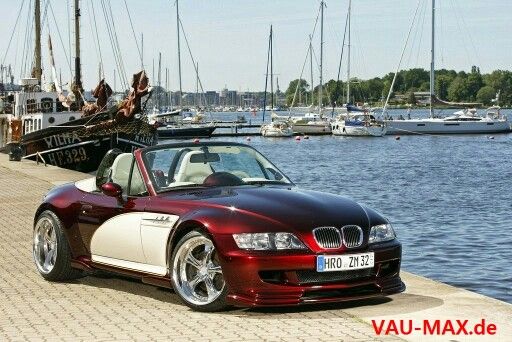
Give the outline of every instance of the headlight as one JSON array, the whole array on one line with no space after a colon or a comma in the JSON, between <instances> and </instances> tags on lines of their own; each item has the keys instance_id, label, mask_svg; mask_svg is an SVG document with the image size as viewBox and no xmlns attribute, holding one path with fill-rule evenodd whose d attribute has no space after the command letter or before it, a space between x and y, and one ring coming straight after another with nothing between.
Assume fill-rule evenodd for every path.
<instances>
[{"instance_id":1,"label":"headlight","mask_svg":"<svg viewBox=\"0 0 512 342\"><path fill-rule=\"evenodd\" d=\"M374 243L388 241L395 239L396 235L390 223L386 224L378 225L372 227L370 231L369 239L369 243Z\"/></svg>"},{"instance_id":2,"label":"headlight","mask_svg":"<svg viewBox=\"0 0 512 342\"><path fill-rule=\"evenodd\" d=\"M240 249L253 250L276 250L299 249L306 249L305 245L293 234L290 233L280 232L278 233L253 233L233 234L233 237L237 245Z\"/></svg>"}]
</instances>

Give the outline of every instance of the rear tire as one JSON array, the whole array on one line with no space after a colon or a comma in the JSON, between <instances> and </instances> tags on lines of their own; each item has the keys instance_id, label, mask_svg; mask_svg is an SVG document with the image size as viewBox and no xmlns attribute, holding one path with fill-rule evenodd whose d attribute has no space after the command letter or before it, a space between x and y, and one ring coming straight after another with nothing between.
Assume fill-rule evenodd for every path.
<instances>
[{"instance_id":1,"label":"rear tire","mask_svg":"<svg viewBox=\"0 0 512 342\"><path fill-rule=\"evenodd\" d=\"M72 268L70 263L71 259L71 251L66 237L64 233L63 225L55 213L47 209L39 215L34 228L33 241L33 257L38 271L43 278L49 281L63 281L76 279L85 276L82 270Z\"/></svg>"},{"instance_id":2,"label":"rear tire","mask_svg":"<svg viewBox=\"0 0 512 342\"><path fill-rule=\"evenodd\" d=\"M185 235L176 245L172 254L170 266L172 273L172 284L175 291L186 305L197 311L208 312L212 312L224 310L228 308L226 301L228 289L223 276L216 249L210 237L203 233L197 230L193 230Z\"/></svg>"}]
</instances>

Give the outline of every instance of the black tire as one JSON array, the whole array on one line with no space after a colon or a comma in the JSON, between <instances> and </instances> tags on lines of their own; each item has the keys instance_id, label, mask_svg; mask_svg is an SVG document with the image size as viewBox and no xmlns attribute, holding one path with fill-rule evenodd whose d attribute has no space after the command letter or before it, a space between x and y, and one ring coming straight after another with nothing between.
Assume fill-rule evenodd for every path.
<instances>
[{"instance_id":1,"label":"black tire","mask_svg":"<svg viewBox=\"0 0 512 342\"><path fill-rule=\"evenodd\" d=\"M171 278L171 282L175 292L180 298L184 304L196 311L207 312L214 312L226 310L229 306L226 301L228 291L228 287L224 279L221 274L213 277L222 277L223 287L216 299L209 303L204 303L200 304L191 302L184 293L180 281L181 277L177 276L178 269L174 265L180 261L176 259L179 258L178 253L183 245L191 240L199 238L207 240L213 245L212 239L206 234L198 230L191 231L181 238L174 248L170 262ZM216 254L212 258L216 258ZM214 253L216 253L214 246Z\"/></svg>"},{"instance_id":2,"label":"black tire","mask_svg":"<svg viewBox=\"0 0 512 342\"><path fill-rule=\"evenodd\" d=\"M85 276L84 272L78 269L72 268L70 262L71 258L71 252L68 241L64 232L63 226L56 214L49 210L44 210L38 217L34 227L33 250L33 256L37 271L45 279L49 281L65 281L77 279ZM48 220L53 226L55 232L56 242L56 255L54 264L51 270L44 270L37 259L36 242L37 226L44 220Z\"/></svg>"}]
</instances>

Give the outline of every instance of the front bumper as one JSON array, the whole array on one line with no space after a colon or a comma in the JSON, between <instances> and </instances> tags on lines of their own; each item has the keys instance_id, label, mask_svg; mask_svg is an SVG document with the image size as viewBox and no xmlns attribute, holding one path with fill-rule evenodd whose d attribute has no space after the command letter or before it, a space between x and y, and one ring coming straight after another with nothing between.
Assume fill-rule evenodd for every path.
<instances>
[{"instance_id":1,"label":"front bumper","mask_svg":"<svg viewBox=\"0 0 512 342\"><path fill-rule=\"evenodd\" d=\"M405 291L405 285L400 278L401 244L395 241L375 245L361 250L354 250L349 253L375 252L375 266L371 269L352 271L316 273L316 259L318 254L308 251L297 251L284 253L258 252L251 252L236 250L224 254L222 258L223 275L229 287L228 302L233 305L250 307L255 306L283 306L316 303L340 302L388 295ZM341 254L335 252L329 254Z\"/></svg>"}]
</instances>

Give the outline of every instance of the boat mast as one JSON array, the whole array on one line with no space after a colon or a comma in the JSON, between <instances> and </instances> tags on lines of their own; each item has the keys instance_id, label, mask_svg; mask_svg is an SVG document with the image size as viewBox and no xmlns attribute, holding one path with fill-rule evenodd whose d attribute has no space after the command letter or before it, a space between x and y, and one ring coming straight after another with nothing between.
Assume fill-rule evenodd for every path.
<instances>
[{"instance_id":1,"label":"boat mast","mask_svg":"<svg viewBox=\"0 0 512 342\"><path fill-rule=\"evenodd\" d=\"M314 100L313 102L314 94L314 90L313 81L314 83L313 74L313 52L312 39L312 35L309 35L310 41L309 47L310 59L310 74L311 86L311 105L313 108L314 104Z\"/></svg>"},{"instance_id":2,"label":"boat mast","mask_svg":"<svg viewBox=\"0 0 512 342\"><path fill-rule=\"evenodd\" d=\"M178 0L176 0L176 6L177 26L177 38L178 58L178 66L179 86L179 98L178 103L180 109L182 106L182 83L181 64L181 60L180 39L180 24L179 9L179 5Z\"/></svg>"},{"instance_id":3,"label":"boat mast","mask_svg":"<svg viewBox=\"0 0 512 342\"><path fill-rule=\"evenodd\" d=\"M196 93L195 100L196 104L195 104L197 109L198 109L200 105L199 92L199 83L198 66L198 61L196 64Z\"/></svg>"},{"instance_id":4,"label":"boat mast","mask_svg":"<svg viewBox=\"0 0 512 342\"><path fill-rule=\"evenodd\" d=\"M33 71L33 76L38 80L38 84L41 85L42 68L41 65L41 28L40 5L40 0L35 0L35 7L34 5L35 11L35 65Z\"/></svg>"},{"instance_id":5,"label":"boat mast","mask_svg":"<svg viewBox=\"0 0 512 342\"><path fill-rule=\"evenodd\" d=\"M348 43L347 47L348 49L347 54L348 52L347 73L347 105L350 104L350 77L351 61L351 0L349 1L348 16Z\"/></svg>"},{"instance_id":6,"label":"boat mast","mask_svg":"<svg viewBox=\"0 0 512 342\"><path fill-rule=\"evenodd\" d=\"M82 86L81 75L80 52L80 13L79 0L75 0L74 4L75 6L75 88L78 93L82 93L83 89ZM80 97L76 96L78 108L80 103Z\"/></svg>"},{"instance_id":7,"label":"boat mast","mask_svg":"<svg viewBox=\"0 0 512 342\"><path fill-rule=\"evenodd\" d=\"M271 110L275 109L274 108L274 100L273 81L273 34L273 28L271 24L270 31L270 77L271 97Z\"/></svg>"},{"instance_id":8,"label":"boat mast","mask_svg":"<svg viewBox=\"0 0 512 342\"><path fill-rule=\"evenodd\" d=\"M435 95L435 0L432 0L432 24L431 31L432 29L431 36L431 57L430 80L430 117L432 118L434 117L433 108L433 102Z\"/></svg>"},{"instance_id":9,"label":"boat mast","mask_svg":"<svg viewBox=\"0 0 512 342\"><path fill-rule=\"evenodd\" d=\"M157 101L157 106L160 111L161 103L161 64L161 52L159 52L158 69L158 82Z\"/></svg>"},{"instance_id":10,"label":"boat mast","mask_svg":"<svg viewBox=\"0 0 512 342\"><path fill-rule=\"evenodd\" d=\"M319 90L318 94L319 98L318 103L319 110L319 114L322 115L322 104L323 72L323 46L324 42L323 38L324 32L324 8L325 4L323 0L321 2L321 24L320 45L320 71L319 86Z\"/></svg>"}]
</instances>

